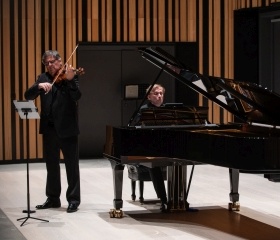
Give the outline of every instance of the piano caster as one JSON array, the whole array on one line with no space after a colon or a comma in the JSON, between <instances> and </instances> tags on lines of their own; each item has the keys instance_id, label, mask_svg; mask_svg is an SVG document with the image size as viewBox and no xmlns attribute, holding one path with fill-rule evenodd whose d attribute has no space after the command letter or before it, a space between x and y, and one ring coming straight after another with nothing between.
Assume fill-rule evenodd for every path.
<instances>
[{"instance_id":1,"label":"piano caster","mask_svg":"<svg viewBox=\"0 0 280 240\"><path fill-rule=\"evenodd\" d=\"M115 214L113 213L115 213L115 209L111 209L109 212L110 218L114 218Z\"/></svg>"},{"instance_id":2,"label":"piano caster","mask_svg":"<svg viewBox=\"0 0 280 240\"><path fill-rule=\"evenodd\" d=\"M112 218L122 218L123 216L123 211L121 210L111 209L109 213L111 219Z\"/></svg>"},{"instance_id":3,"label":"piano caster","mask_svg":"<svg viewBox=\"0 0 280 240\"><path fill-rule=\"evenodd\" d=\"M232 202L228 204L228 210L233 211L240 211L240 206L239 202Z\"/></svg>"}]
</instances>

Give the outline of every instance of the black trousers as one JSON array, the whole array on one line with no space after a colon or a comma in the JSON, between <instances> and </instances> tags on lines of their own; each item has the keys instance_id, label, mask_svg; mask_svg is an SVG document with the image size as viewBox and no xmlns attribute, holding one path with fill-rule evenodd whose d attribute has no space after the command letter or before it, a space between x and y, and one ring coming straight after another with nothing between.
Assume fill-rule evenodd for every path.
<instances>
[{"instance_id":1,"label":"black trousers","mask_svg":"<svg viewBox=\"0 0 280 240\"><path fill-rule=\"evenodd\" d=\"M60 201L61 189L60 161L60 149L62 152L64 157L68 186L66 193L66 198L69 203L75 203L79 205L81 200L80 191L80 174L79 167L78 144L78 136L76 136L65 138L59 138L53 126L49 126L48 132L43 135L44 158L46 162L47 174L46 191L46 195L50 200L55 201Z\"/></svg>"},{"instance_id":2,"label":"black trousers","mask_svg":"<svg viewBox=\"0 0 280 240\"><path fill-rule=\"evenodd\" d=\"M149 169L150 176L154 186L154 188L157 194L158 198L160 198L162 202L167 202L167 196L165 187L164 180L162 172L161 167L155 167L151 168L147 168Z\"/></svg>"}]
</instances>

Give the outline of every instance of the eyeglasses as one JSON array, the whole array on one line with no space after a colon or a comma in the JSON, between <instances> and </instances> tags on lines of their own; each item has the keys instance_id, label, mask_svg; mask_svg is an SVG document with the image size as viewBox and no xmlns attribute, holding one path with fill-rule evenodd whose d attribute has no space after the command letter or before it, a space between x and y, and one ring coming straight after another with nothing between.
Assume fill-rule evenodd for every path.
<instances>
[{"instance_id":1,"label":"eyeglasses","mask_svg":"<svg viewBox=\"0 0 280 240\"><path fill-rule=\"evenodd\" d=\"M158 95L164 95L164 93L162 92L152 92L150 93L157 96Z\"/></svg>"},{"instance_id":2,"label":"eyeglasses","mask_svg":"<svg viewBox=\"0 0 280 240\"><path fill-rule=\"evenodd\" d=\"M44 62L42 63L46 66L50 66L48 65L51 64L56 63L54 62L58 59L54 59L54 60Z\"/></svg>"}]
</instances>

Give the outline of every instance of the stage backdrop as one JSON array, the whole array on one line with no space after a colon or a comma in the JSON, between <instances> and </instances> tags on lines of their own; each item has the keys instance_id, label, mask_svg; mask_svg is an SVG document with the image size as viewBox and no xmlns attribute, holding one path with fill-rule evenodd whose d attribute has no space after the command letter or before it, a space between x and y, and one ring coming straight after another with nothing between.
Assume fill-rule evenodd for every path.
<instances>
[{"instance_id":1,"label":"stage backdrop","mask_svg":"<svg viewBox=\"0 0 280 240\"><path fill-rule=\"evenodd\" d=\"M78 66L85 68L85 74L80 77L80 88L82 92L82 97L79 103L79 121L81 133L79 139L80 147L80 158L92 158L102 156L104 148L106 132L106 125L119 126L127 126L128 122L143 100L143 95L137 98L129 99L125 98L125 86L130 85L147 86L153 83L161 70L141 57L138 47L159 46L174 56L178 55L180 59L185 65L193 69L198 67L197 43L172 44L174 43L144 44L106 44L86 43L80 45L78 51ZM197 95L164 72L160 76L157 82L163 85L166 89L165 102L183 102L189 105L198 105ZM178 95L176 89L180 89Z\"/></svg>"}]
</instances>

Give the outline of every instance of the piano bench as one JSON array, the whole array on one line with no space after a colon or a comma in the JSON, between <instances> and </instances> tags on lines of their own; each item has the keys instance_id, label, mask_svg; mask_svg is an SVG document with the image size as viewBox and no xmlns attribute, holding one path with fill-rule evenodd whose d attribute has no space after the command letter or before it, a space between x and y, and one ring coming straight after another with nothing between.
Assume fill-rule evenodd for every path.
<instances>
[{"instance_id":1,"label":"piano bench","mask_svg":"<svg viewBox=\"0 0 280 240\"><path fill-rule=\"evenodd\" d=\"M139 181L139 199L140 203L143 203L144 201L143 193L144 189L144 182L147 181L152 181L150 175L149 168L141 165L127 165L128 171L128 176L131 180L131 186L132 194L131 196L133 201L135 201L136 197L135 191L136 187L136 181ZM162 171L164 179L164 180L168 179L166 177L167 169L166 167L162 167Z\"/></svg>"}]
</instances>

